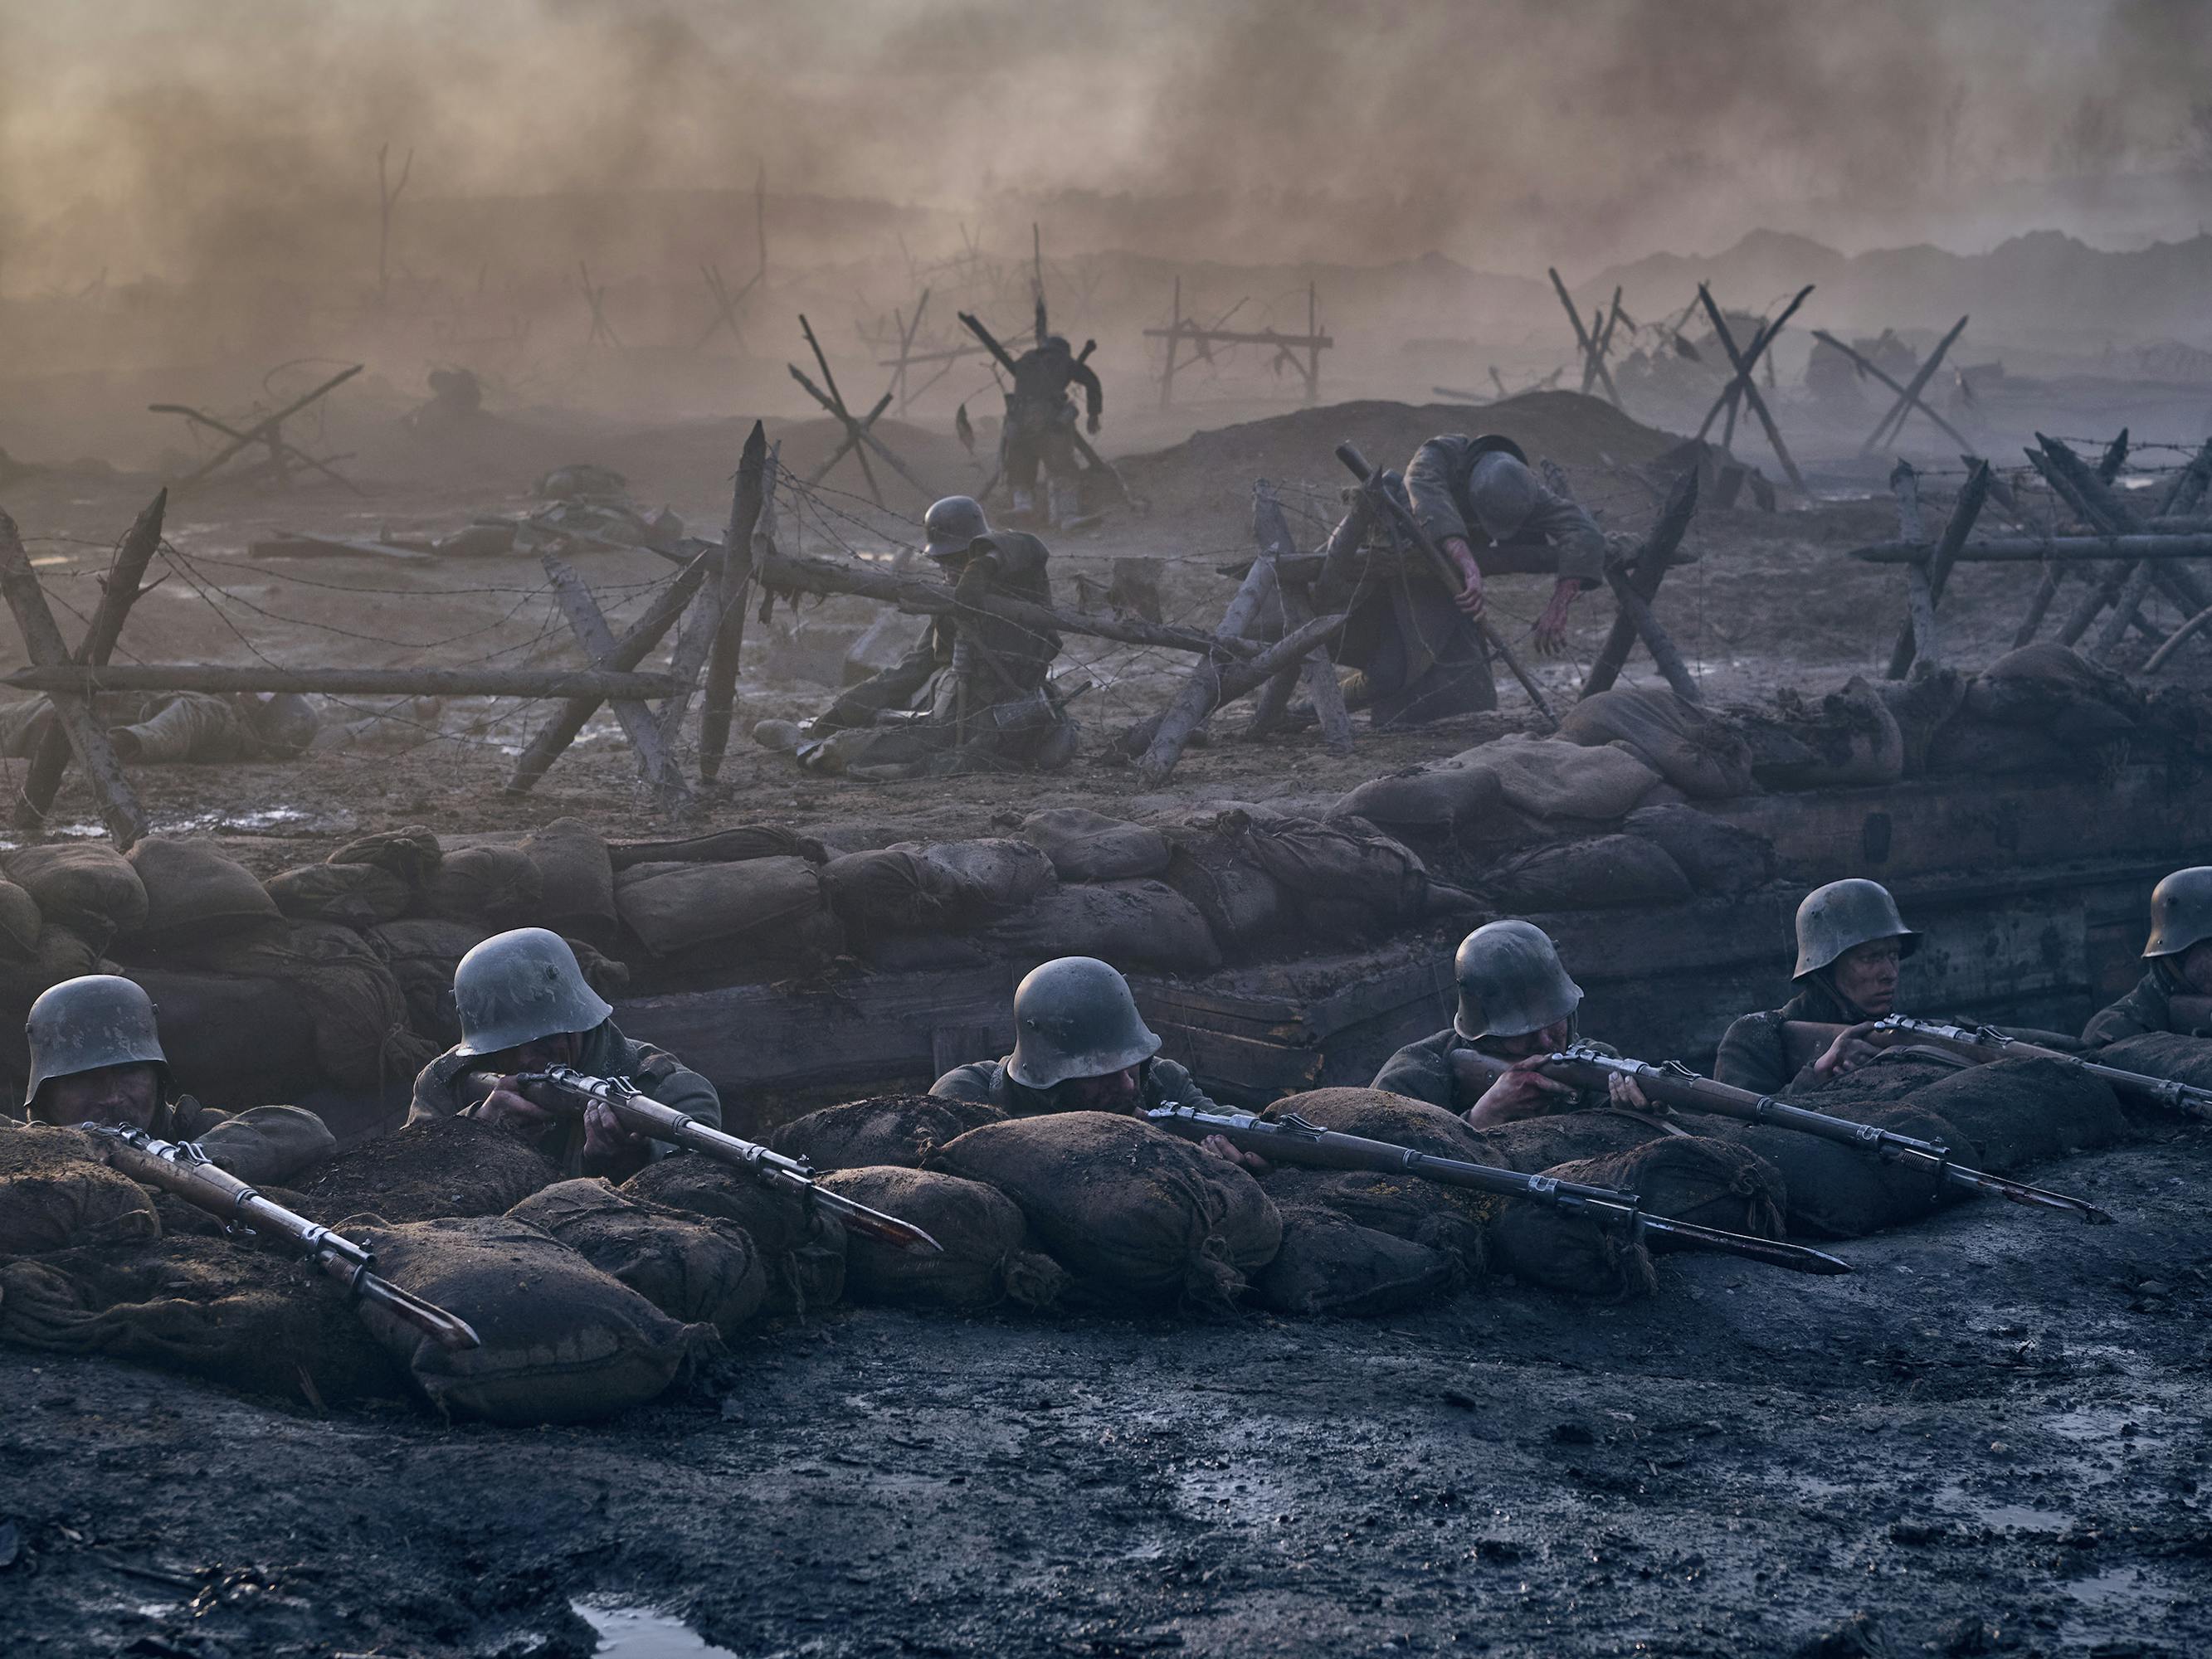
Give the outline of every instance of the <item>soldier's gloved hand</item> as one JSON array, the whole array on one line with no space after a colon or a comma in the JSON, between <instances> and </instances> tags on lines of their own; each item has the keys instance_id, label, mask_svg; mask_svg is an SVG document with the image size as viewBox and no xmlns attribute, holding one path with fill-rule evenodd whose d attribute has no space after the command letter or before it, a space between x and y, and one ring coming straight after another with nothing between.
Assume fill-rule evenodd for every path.
<instances>
[{"instance_id":1,"label":"soldier's gloved hand","mask_svg":"<svg viewBox=\"0 0 2212 1659\"><path fill-rule=\"evenodd\" d=\"M1582 592L1580 583L1571 579L1562 579L1555 586L1551 598L1534 625L1534 641L1539 655L1549 657L1559 654L1565 648L1566 630L1573 603Z\"/></svg>"},{"instance_id":2,"label":"soldier's gloved hand","mask_svg":"<svg viewBox=\"0 0 2212 1659\"><path fill-rule=\"evenodd\" d=\"M1094 436L1098 434L1102 423L1100 416L1095 412L1087 416L1086 426L1088 434Z\"/></svg>"},{"instance_id":3,"label":"soldier's gloved hand","mask_svg":"<svg viewBox=\"0 0 2212 1659\"><path fill-rule=\"evenodd\" d=\"M1454 597L1454 603L1465 614L1473 618L1480 618L1485 614L1486 604L1482 575L1468 542L1462 538L1451 538L1443 542L1443 551L1458 568L1464 582L1462 591Z\"/></svg>"},{"instance_id":4,"label":"soldier's gloved hand","mask_svg":"<svg viewBox=\"0 0 2212 1659\"><path fill-rule=\"evenodd\" d=\"M1273 1167L1268 1161L1256 1154L1238 1148L1224 1136L1217 1133L1206 1135L1200 1144L1202 1151L1255 1174L1265 1173Z\"/></svg>"}]
</instances>

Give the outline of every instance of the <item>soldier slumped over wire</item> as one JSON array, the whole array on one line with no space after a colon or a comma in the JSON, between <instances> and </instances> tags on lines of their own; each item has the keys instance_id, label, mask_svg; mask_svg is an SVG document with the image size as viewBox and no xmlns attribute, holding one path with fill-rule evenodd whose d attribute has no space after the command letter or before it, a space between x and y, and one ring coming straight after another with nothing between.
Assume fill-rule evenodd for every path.
<instances>
[{"instance_id":1,"label":"soldier slumped over wire","mask_svg":"<svg viewBox=\"0 0 2212 1659\"><path fill-rule=\"evenodd\" d=\"M924 552L953 582L957 610L933 619L899 663L850 689L800 731L798 751L802 763L817 769L890 769L874 775L906 775L990 769L1060 769L1074 757L1077 734L1048 680L1062 641L1055 631L987 612L981 602L992 593L1049 605L1048 550L1039 538L1018 531L993 530L975 500L957 495L936 501L926 514Z\"/></svg>"},{"instance_id":2,"label":"soldier slumped over wire","mask_svg":"<svg viewBox=\"0 0 2212 1659\"><path fill-rule=\"evenodd\" d=\"M1084 389L1087 431L1094 436L1100 429L1103 392L1096 373L1074 355L1066 338L1052 334L1014 361L1012 389L1006 393L1004 437L1005 471L1012 498L1011 512L1018 520L1036 514L1036 477L1041 463L1048 477L1047 522L1065 531L1083 516L1079 469L1073 437L1078 412L1067 394L1072 386Z\"/></svg>"},{"instance_id":3,"label":"soldier slumped over wire","mask_svg":"<svg viewBox=\"0 0 2212 1659\"><path fill-rule=\"evenodd\" d=\"M656 1156L656 1142L624 1130L604 1105L595 1102L579 1116L557 1115L526 1096L517 1080L521 1074L562 1065L592 1076L625 1079L652 1097L714 1128L722 1125L719 1097L712 1085L665 1050L626 1038L611 1018L613 1010L586 982L572 950L559 935L544 928L521 928L485 939L462 957L455 970L454 995L463 1034L461 1042L425 1066L416 1080L408 1121L463 1115L508 1130L538 1147L568 1176L596 1176L620 1181ZM469 1073L499 1072L500 1085L478 1103L465 1086Z\"/></svg>"},{"instance_id":4,"label":"soldier slumped over wire","mask_svg":"<svg viewBox=\"0 0 2212 1659\"><path fill-rule=\"evenodd\" d=\"M216 763L293 758L310 746L320 721L308 699L297 694L216 694L187 693L101 693L94 702L118 759L130 763ZM48 700L43 696L0 710L0 753L24 759L36 755L56 716Z\"/></svg>"},{"instance_id":5,"label":"soldier slumped over wire","mask_svg":"<svg viewBox=\"0 0 2212 1659\"><path fill-rule=\"evenodd\" d=\"M1714 1076L1723 1083L1769 1094L1853 1069L1880 1051L1847 1031L1801 1073L1790 1063L1784 1027L1798 1022L1855 1027L1895 1012L1901 962L1918 950L1922 935L1906 927L1893 896L1880 883L1850 878L1814 889L1801 903L1796 915L1796 960L1792 977L1798 992L1780 1008L1744 1015L1730 1024L1719 1046Z\"/></svg>"},{"instance_id":6,"label":"soldier slumped over wire","mask_svg":"<svg viewBox=\"0 0 2212 1659\"><path fill-rule=\"evenodd\" d=\"M2176 1001L2212 999L2212 866L2193 866L2170 873L2156 884L2150 901L2151 931L2142 955L2148 963L2146 974L2132 991L2092 1018L2081 1034L2086 1043L2100 1046L2147 1032L2167 1032L2195 1036L2212 1036L2212 1026L2199 1010L2184 1013Z\"/></svg>"},{"instance_id":7,"label":"soldier slumped over wire","mask_svg":"<svg viewBox=\"0 0 2212 1659\"><path fill-rule=\"evenodd\" d=\"M1596 524L1581 506L1551 491L1531 468L1519 445L1502 435L1445 434L1423 443L1400 478L1386 475L1382 487L1401 491L1418 523L1459 569L1461 585L1449 589L1430 562L1408 546L1389 553L1388 538L1324 574L1316 601L1325 607L1352 604L1337 660L1361 672L1346 690L1347 706L1369 708L1377 726L1406 725L1497 708L1496 691L1477 620L1486 613L1486 574L1551 574L1558 580L1534 632L1540 653L1561 649L1572 605L1581 592L1602 582L1607 545Z\"/></svg>"},{"instance_id":8,"label":"soldier slumped over wire","mask_svg":"<svg viewBox=\"0 0 2212 1659\"><path fill-rule=\"evenodd\" d=\"M155 1006L142 986L118 975L93 975L70 979L47 988L33 1004L26 1024L31 1064L22 1111L31 1121L68 1127L88 1124L130 1127L164 1141L198 1141L210 1160L249 1183L277 1184L292 1181L335 1151L335 1139L317 1115L289 1105L262 1105L232 1113L208 1108L189 1095L172 1093L169 1062L159 1035Z\"/></svg>"},{"instance_id":9,"label":"soldier slumped over wire","mask_svg":"<svg viewBox=\"0 0 2212 1659\"><path fill-rule=\"evenodd\" d=\"M1395 1052L1378 1073L1371 1086L1460 1112L1472 1127L1482 1128L1530 1116L1577 1109L1591 1103L1577 1091L1534 1071L1533 1063L1578 1041L1577 1024L1583 991L1568 975L1550 938L1531 922L1513 918L1486 924L1463 939L1454 960L1458 1003L1452 1025ZM1452 1054L1464 1048L1514 1065L1479 1095L1470 1098L1452 1063ZM1614 1107L1647 1110L1649 1103L1632 1079L1610 1077L1607 1098Z\"/></svg>"}]
</instances>

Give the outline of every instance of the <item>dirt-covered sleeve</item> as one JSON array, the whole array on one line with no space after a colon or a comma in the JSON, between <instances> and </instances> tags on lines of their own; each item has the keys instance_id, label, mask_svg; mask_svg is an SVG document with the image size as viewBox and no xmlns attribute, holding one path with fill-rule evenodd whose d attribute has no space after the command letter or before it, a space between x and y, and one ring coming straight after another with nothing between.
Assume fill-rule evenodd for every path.
<instances>
[{"instance_id":1,"label":"dirt-covered sleeve","mask_svg":"<svg viewBox=\"0 0 2212 1659\"><path fill-rule=\"evenodd\" d=\"M2148 975L2133 990L2093 1017L2081 1033L2085 1044L2100 1047L2145 1033L2172 1029L2166 997L2152 975Z\"/></svg>"},{"instance_id":2,"label":"dirt-covered sleeve","mask_svg":"<svg viewBox=\"0 0 2212 1659\"><path fill-rule=\"evenodd\" d=\"M1455 1034L1449 1030L1401 1048L1387 1060L1373 1079L1372 1087L1429 1103L1449 1110L1455 1109L1455 1086L1449 1054Z\"/></svg>"},{"instance_id":3,"label":"dirt-covered sleeve","mask_svg":"<svg viewBox=\"0 0 2212 1659\"><path fill-rule=\"evenodd\" d=\"M934 1097L984 1104L997 1104L995 1085L998 1079L999 1062L978 1061L959 1066L937 1079L928 1092Z\"/></svg>"},{"instance_id":4,"label":"dirt-covered sleeve","mask_svg":"<svg viewBox=\"0 0 2212 1659\"><path fill-rule=\"evenodd\" d=\"M466 1067L467 1061L449 1050L427 1064L416 1076L406 1121L410 1124L459 1115L460 1104L452 1086L454 1079Z\"/></svg>"},{"instance_id":5,"label":"dirt-covered sleeve","mask_svg":"<svg viewBox=\"0 0 2212 1659\"><path fill-rule=\"evenodd\" d=\"M707 1079L685 1066L675 1055L646 1043L631 1041L628 1076L653 1099L716 1129L722 1126L722 1111L718 1092Z\"/></svg>"},{"instance_id":6,"label":"dirt-covered sleeve","mask_svg":"<svg viewBox=\"0 0 2212 1659\"><path fill-rule=\"evenodd\" d=\"M1470 540L1470 534L1459 499L1459 488L1466 477L1473 440L1462 434L1435 436L1420 446L1405 470L1404 484L1414 519L1422 529L1439 547L1450 539Z\"/></svg>"},{"instance_id":7,"label":"dirt-covered sleeve","mask_svg":"<svg viewBox=\"0 0 2212 1659\"><path fill-rule=\"evenodd\" d=\"M1185 1066L1170 1060L1155 1060L1152 1073L1152 1091L1161 1104L1186 1106L1202 1112L1218 1112L1222 1108L1206 1094Z\"/></svg>"},{"instance_id":8,"label":"dirt-covered sleeve","mask_svg":"<svg viewBox=\"0 0 2212 1659\"><path fill-rule=\"evenodd\" d=\"M847 690L811 724L815 732L823 732L869 725L878 711L907 707L951 653L942 645L938 627L933 622L898 663Z\"/></svg>"},{"instance_id":9,"label":"dirt-covered sleeve","mask_svg":"<svg viewBox=\"0 0 2212 1659\"><path fill-rule=\"evenodd\" d=\"M1785 1051L1783 1014L1778 1011L1768 1011L1742 1015L1730 1024L1719 1044L1714 1075L1721 1083L1764 1094L1778 1093L1793 1081Z\"/></svg>"},{"instance_id":10,"label":"dirt-covered sleeve","mask_svg":"<svg viewBox=\"0 0 2212 1659\"><path fill-rule=\"evenodd\" d=\"M250 1108L233 1115L208 1114L214 1120L194 1136L216 1165L253 1185L294 1185L300 1176L328 1158L337 1150L335 1139L319 1116L302 1109L283 1104Z\"/></svg>"},{"instance_id":11,"label":"dirt-covered sleeve","mask_svg":"<svg viewBox=\"0 0 2212 1659\"><path fill-rule=\"evenodd\" d=\"M1534 506L1524 524L1523 533L1534 532L1551 543L1557 552L1556 567L1559 578L1579 580L1586 588L1602 583L1607 549L1604 536L1589 513L1577 502L1540 488Z\"/></svg>"},{"instance_id":12,"label":"dirt-covered sleeve","mask_svg":"<svg viewBox=\"0 0 2212 1659\"><path fill-rule=\"evenodd\" d=\"M1086 416L1096 419L1103 413L1103 387L1097 374L1086 362L1078 360L1071 366L1070 379L1072 384L1083 388Z\"/></svg>"}]
</instances>

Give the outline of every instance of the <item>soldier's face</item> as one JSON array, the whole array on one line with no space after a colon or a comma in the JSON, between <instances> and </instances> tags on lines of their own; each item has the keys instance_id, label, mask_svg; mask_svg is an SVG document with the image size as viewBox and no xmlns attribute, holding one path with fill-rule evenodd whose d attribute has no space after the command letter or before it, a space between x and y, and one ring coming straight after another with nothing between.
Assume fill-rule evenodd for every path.
<instances>
[{"instance_id":1,"label":"soldier's face","mask_svg":"<svg viewBox=\"0 0 2212 1659\"><path fill-rule=\"evenodd\" d=\"M1559 1021L1534 1031L1515 1036L1498 1036L1487 1039L1504 1057L1516 1059L1553 1053L1566 1048L1571 1040L1573 1022L1571 1018Z\"/></svg>"},{"instance_id":2,"label":"soldier's face","mask_svg":"<svg viewBox=\"0 0 2212 1659\"><path fill-rule=\"evenodd\" d=\"M2196 943L2180 955L2178 965L2181 975L2194 992L2202 994L2212 994L2212 939Z\"/></svg>"},{"instance_id":3,"label":"soldier's face","mask_svg":"<svg viewBox=\"0 0 2212 1659\"><path fill-rule=\"evenodd\" d=\"M1893 1012L1899 975L1900 950L1896 939L1870 941L1846 951L1833 964L1833 985L1841 996L1869 1016L1880 1018Z\"/></svg>"},{"instance_id":4,"label":"soldier's face","mask_svg":"<svg viewBox=\"0 0 2212 1659\"><path fill-rule=\"evenodd\" d=\"M1064 1109L1125 1113L1133 1110L1141 1090L1140 1067L1132 1066L1110 1073L1091 1078L1067 1079L1055 1088L1055 1095Z\"/></svg>"},{"instance_id":5,"label":"soldier's face","mask_svg":"<svg viewBox=\"0 0 2212 1659\"><path fill-rule=\"evenodd\" d=\"M556 1066L574 1066L580 1058L585 1034L564 1032L554 1034L523 1045L514 1050L510 1069L515 1072L535 1072Z\"/></svg>"},{"instance_id":6,"label":"soldier's face","mask_svg":"<svg viewBox=\"0 0 2212 1659\"><path fill-rule=\"evenodd\" d=\"M64 1127L86 1123L124 1125L143 1131L151 1130L161 1103L158 1070L151 1063L135 1062L107 1066L48 1079L42 1086L32 1111L35 1120Z\"/></svg>"}]
</instances>

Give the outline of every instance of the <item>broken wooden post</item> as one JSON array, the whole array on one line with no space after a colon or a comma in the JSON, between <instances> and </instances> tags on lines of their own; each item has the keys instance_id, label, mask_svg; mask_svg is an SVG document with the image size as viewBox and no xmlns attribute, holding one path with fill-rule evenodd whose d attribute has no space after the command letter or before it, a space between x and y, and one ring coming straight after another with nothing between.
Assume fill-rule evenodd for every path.
<instances>
[{"instance_id":1,"label":"broken wooden post","mask_svg":"<svg viewBox=\"0 0 2212 1659\"><path fill-rule=\"evenodd\" d=\"M1923 657L1932 663L1939 659L1934 605L1925 563L1917 562L1905 566L1908 609L1907 628ZM1908 462L1899 459L1887 480L1897 501L1900 539L1917 544L1925 541L1925 532L1919 502L1917 472Z\"/></svg>"},{"instance_id":2,"label":"broken wooden post","mask_svg":"<svg viewBox=\"0 0 2212 1659\"><path fill-rule=\"evenodd\" d=\"M71 661L97 666L108 662L131 608L142 592L141 581L160 545L167 492L160 490L126 532L108 573L101 580L102 595ZM33 757L15 808L15 823L25 833L40 833L72 754L70 738L58 726L48 729Z\"/></svg>"},{"instance_id":3,"label":"broken wooden post","mask_svg":"<svg viewBox=\"0 0 2212 1659\"><path fill-rule=\"evenodd\" d=\"M1912 613L1894 645L1887 675L1891 679L1904 679L1917 657L1936 666L1933 616L1948 583L1949 574L1989 494L1991 471L1984 461L1974 465L1952 511L1942 536L1923 566L1907 566L1908 572L1922 572L1926 590L1930 631L1923 639L1917 628L1918 594L1909 586L1908 599ZM1900 505L1901 525L1905 515Z\"/></svg>"},{"instance_id":4,"label":"broken wooden post","mask_svg":"<svg viewBox=\"0 0 2212 1659\"><path fill-rule=\"evenodd\" d=\"M1738 349L1727 324L1705 283L1698 287L1699 299L1716 330L1716 335L1735 370L1741 397L1759 419L1769 443L1792 483L1803 494L1810 493L1752 376L1751 366Z\"/></svg>"},{"instance_id":5,"label":"broken wooden post","mask_svg":"<svg viewBox=\"0 0 2212 1659\"><path fill-rule=\"evenodd\" d=\"M844 402L823 351L805 314L800 315L802 330L828 387L826 392L794 365L787 365L791 377L843 426L845 435L836 450L808 478L809 484L818 483L848 452L854 453L878 507L885 504L866 454L871 450L926 497L935 498L934 492L874 435L872 428L893 399L889 389L865 417L855 417Z\"/></svg>"},{"instance_id":6,"label":"broken wooden post","mask_svg":"<svg viewBox=\"0 0 2212 1659\"><path fill-rule=\"evenodd\" d=\"M1328 647L1341 631L1347 617L1344 612L1315 619L1292 630L1249 659L1224 668L1207 683L1214 689L1212 705L1200 713L1200 719L1258 689L1279 671ZM1115 740L1113 750L1121 755L1142 755L1150 750L1164 716L1156 714L1135 722Z\"/></svg>"},{"instance_id":7,"label":"broken wooden post","mask_svg":"<svg viewBox=\"0 0 2212 1659\"><path fill-rule=\"evenodd\" d=\"M2028 451L2028 459L2053 489L2089 526L2115 540L2114 550L2105 556L2157 559L2160 567L2153 580L2173 598L2185 616L2212 605L2212 593L2176 560L2204 555L2191 550L2191 537L2142 536L2140 520L2101 477L2063 441L2037 434L2039 449Z\"/></svg>"},{"instance_id":8,"label":"broken wooden post","mask_svg":"<svg viewBox=\"0 0 2212 1659\"><path fill-rule=\"evenodd\" d=\"M1547 273L1562 305L1566 309L1574 330L1577 348L1583 360L1584 372L1581 391L1587 395L1594 378L1602 382L1608 398L1618 407L1620 399L1611 377L1584 326L1577 309L1555 268L1547 268Z\"/></svg>"},{"instance_id":9,"label":"broken wooden post","mask_svg":"<svg viewBox=\"0 0 2212 1659\"><path fill-rule=\"evenodd\" d=\"M149 412L176 413L198 423L225 432L233 441L210 459L171 487L179 493L211 474L234 456L256 443L268 444L274 458L286 452L298 454L303 462L329 471L329 467L282 441L282 423L363 371L365 365L356 364L333 376L273 414L241 430L234 431L186 405L149 404ZM356 487L334 471L331 475L351 489Z\"/></svg>"},{"instance_id":10,"label":"broken wooden post","mask_svg":"<svg viewBox=\"0 0 2212 1659\"><path fill-rule=\"evenodd\" d=\"M1905 386L1842 340L1825 331L1814 330L1812 337L1843 354L1863 374L1872 376L1924 416L1961 447L1971 451L1973 447L1972 441L1921 398L1917 392L1908 393ZM1863 453L1872 447L1871 441L1859 452Z\"/></svg>"},{"instance_id":11,"label":"broken wooden post","mask_svg":"<svg viewBox=\"0 0 2212 1659\"><path fill-rule=\"evenodd\" d=\"M1158 723L1152 739L1136 764L1141 779L1155 787L1173 770L1193 731L1225 700L1220 694L1224 659L1233 661L1224 652L1201 655ZM1265 550L1254 561L1224 613L1215 637L1223 641L1244 639L1274 584L1274 558Z\"/></svg>"},{"instance_id":12,"label":"broken wooden post","mask_svg":"<svg viewBox=\"0 0 2212 1659\"><path fill-rule=\"evenodd\" d=\"M377 160L380 192L380 229L378 250L378 305L381 310L388 302L388 252L392 210L410 177L413 151L410 146L397 185L387 185L387 161L389 143L380 146Z\"/></svg>"},{"instance_id":13,"label":"broken wooden post","mask_svg":"<svg viewBox=\"0 0 2212 1659\"><path fill-rule=\"evenodd\" d=\"M1763 325L1744 356L1744 368L1734 375L1714 402L1695 434L1701 441L1726 406L1739 395L1739 383L1747 378L1767 352L1783 327L1814 290L1814 285L1808 284L1797 293L1772 323Z\"/></svg>"},{"instance_id":14,"label":"broken wooden post","mask_svg":"<svg viewBox=\"0 0 2212 1659\"><path fill-rule=\"evenodd\" d=\"M2148 561L2137 561L2113 602L2113 608L2091 646L2092 653L2102 655L2116 647L2130 624L2140 624L2139 610L2159 572ZM2212 441L2209 441L2175 476L2152 518L2153 522L2184 513L2201 496L2212 476ZM2101 482L2110 485L2119 468L2115 465L2108 476L2101 465L2098 471ZM2125 430L2115 441L2115 447L2125 444Z\"/></svg>"},{"instance_id":15,"label":"broken wooden post","mask_svg":"<svg viewBox=\"0 0 2212 1659\"><path fill-rule=\"evenodd\" d=\"M149 819L125 776L92 705L89 684L46 687L58 724L101 805L103 820L118 846L126 849L149 832ZM45 669L70 664L70 653L54 620L12 517L0 510L0 593L16 618L30 661ZM80 677L104 672L88 664L75 667Z\"/></svg>"},{"instance_id":16,"label":"broken wooden post","mask_svg":"<svg viewBox=\"0 0 2212 1659\"><path fill-rule=\"evenodd\" d=\"M1911 380L1899 392L1897 401L1859 447L1861 455L1872 452L1893 430L1899 436L1916 406L1926 410L1919 396L1952 344L1967 325L1968 318L1963 315L1943 337ZM1948 434L1956 439L1956 432L1945 422L1937 422Z\"/></svg>"},{"instance_id":17,"label":"broken wooden post","mask_svg":"<svg viewBox=\"0 0 2212 1659\"><path fill-rule=\"evenodd\" d=\"M703 694L698 769L702 784L715 782L726 750L733 714L747 602L755 568L753 534L762 510L768 445L762 423L757 421L744 444L737 471L731 511L717 571L716 599L719 618L709 654Z\"/></svg>"},{"instance_id":18,"label":"broken wooden post","mask_svg":"<svg viewBox=\"0 0 2212 1659\"><path fill-rule=\"evenodd\" d=\"M1278 673L1263 690L1244 734L1248 738L1262 736L1279 724L1294 688L1303 681L1311 701L1328 748L1337 754L1350 750L1353 732L1332 657L1326 652L1316 652L1300 664ZM1255 491L1255 532L1262 556L1273 561L1282 633L1287 634L1313 619L1309 584L1287 574L1286 562L1297 556L1295 544L1279 501L1271 486L1263 479Z\"/></svg>"},{"instance_id":19,"label":"broken wooden post","mask_svg":"<svg viewBox=\"0 0 2212 1659\"><path fill-rule=\"evenodd\" d=\"M533 699L587 697L596 703L617 696L656 699L669 694L673 684L665 673L579 669L293 668L264 664L245 666L143 663L94 666L69 662L65 648L60 660L0 673L0 687L86 696L103 691L188 691L219 694L294 692L307 695L477 696Z\"/></svg>"},{"instance_id":20,"label":"broken wooden post","mask_svg":"<svg viewBox=\"0 0 2212 1659\"><path fill-rule=\"evenodd\" d=\"M586 586L574 570L548 552L541 559L562 611L594 668L614 668L620 645ZM631 698L615 698L610 705L639 757L641 773L649 785L662 793L671 806L679 805L688 793L673 767L656 720L642 702Z\"/></svg>"},{"instance_id":21,"label":"broken wooden post","mask_svg":"<svg viewBox=\"0 0 2212 1659\"><path fill-rule=\"evenodd\" d=\"M1702 702L1701 693L1678 648L1627 574L1621 561L1608 555L1602 571L1622 612L1628 617L1674 693L1686 702L1695 704ZM1547 458L1540 464L1544 480L1553 494L1566 500L1573 500L1572 489L1564 468Z\"/></svg>"},{"instance_id":22,"label":"broken wooden post","mask_svg":"<svg viewBox=\"0 0 2212 1659\"><path fill-rule=\"evenodd\" d=\"M1692 467L1678 476L1657 518L1637 551L1623 562L1623 572L1631 590L1650 606L1696 509L1698 498L1698 469ZM1618 614L1583 684L1582 698L1613 688L1638 636L1637 619L1626 610Z\"/></svg>"}]
</instances>

